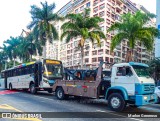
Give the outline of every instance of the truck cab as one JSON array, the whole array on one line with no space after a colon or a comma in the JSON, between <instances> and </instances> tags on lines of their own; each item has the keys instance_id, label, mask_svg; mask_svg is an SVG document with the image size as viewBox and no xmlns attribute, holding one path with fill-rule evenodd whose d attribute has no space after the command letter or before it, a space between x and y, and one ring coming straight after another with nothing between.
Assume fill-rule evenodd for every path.
<instances>
[{"instance_id":1,"label":"truck cab","mask_svg":"<svg viewBox=\"0 0 160 121\"><path fill-rule=\"evenodd\" d=\"M132 62L128 62L130 63L126 63L114 64L112 68L111 81L111 87L107 89L106 94L106 98L108 101L110 108L117 111L120 110L124 109L127 103L136 107L153 103L156 103L157 101L157 97L155 93L154 95L155 84L154 80L149 74L148 69L148 65L140 63Z\"/></svg>"}]
</instances>

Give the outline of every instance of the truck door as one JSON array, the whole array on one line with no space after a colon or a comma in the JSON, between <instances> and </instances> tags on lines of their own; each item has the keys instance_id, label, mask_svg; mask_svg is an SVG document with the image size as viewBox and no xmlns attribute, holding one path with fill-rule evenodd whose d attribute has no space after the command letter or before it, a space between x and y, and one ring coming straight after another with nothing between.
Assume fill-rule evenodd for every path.
<instances>
[{"instance_id":1,"label":"truck door","mask_svg":"<svg viewBox=\"0 0 160 121\"><path fill-rule=\"evenodd\" d=\"M117 70L116 73L114 80L114 86L119 86L124 87L127 91L129 96L130 95L134 95L135 91L135 76L134 76L132 71L130 67L129 66L125 67L121 66L123 67L117 67L116 70Z\"/></svg>"}]
</instances>

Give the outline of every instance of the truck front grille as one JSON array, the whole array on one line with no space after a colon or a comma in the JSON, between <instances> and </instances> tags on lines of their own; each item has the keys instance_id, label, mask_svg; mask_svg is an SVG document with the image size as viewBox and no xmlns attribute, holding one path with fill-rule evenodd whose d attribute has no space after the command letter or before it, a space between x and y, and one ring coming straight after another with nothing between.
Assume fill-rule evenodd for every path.
<instances>
[{"instance_id":1,"label":"truck front grille","mask_svg":"<svg viewBox=\"0 0 160 121\"><path fill-rule=\"evenodd\" d=\"M155 86L153 85L144 85L144 91L146 92L150 91L154 91Z\"/></svg>"}]
</instances>

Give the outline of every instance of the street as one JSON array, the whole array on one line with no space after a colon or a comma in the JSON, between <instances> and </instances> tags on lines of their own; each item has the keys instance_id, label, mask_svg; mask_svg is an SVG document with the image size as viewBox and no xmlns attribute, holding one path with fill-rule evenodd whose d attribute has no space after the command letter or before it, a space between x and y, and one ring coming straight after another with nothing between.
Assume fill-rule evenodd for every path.
<instances>
[{"instance_id":1,"label":"street","mask_svg":"<svg viewBox=\"0 0 160 121\"><path fill-rule=\"evenodd\" d=\"M61 121L68 120L74 120L79 121L84 120L88 121L88 120L92 121L101 120L114 120L118 121L123 120L123 121L134 120L138 121L147 120L160 120L160 119L146 118L148 119L140 118L126 118L126 116L121 113L111 111L107 106L107 103L103 100L97 101L99 100L93 99L82 99L78 100L71 97L67 100L58 101L54 95L55 94L50 94L46 92L38 92L38 94L34 95L30 94L29 92L25 92L20 90L11 91L7 90L2 90L1 88L0 93L0 112L16 112L23 113L27 112L31 113L32 112L36 113L41 112L41 113L50 112L62 112L60 113L53 113L52 116L55 115L55 118L46 118L47 116L40 118L42 117L36 118L13 118L12 120L29 120L40 121L63 120ZM144 106L137 108L127 107L124 112L132 112L136 113L141 112L160 112L160 105L158 104L154 104L152 105ZM99 118L101 117L101 113L105 114L110 117L110 118ZM76 114L78 114L81 116L78 119L74 112L81 112ZM7 121L12 119L10 118L4 118L2 119ZM83 112L89 112L84 114L83 113ZM80 114L82 111L82 115L80 115ZM97 115L97 118L94 116ZM112 116L113 119L111 119ZM66 113L69 112L71 113Z\"/></svg>"}]
</instances>

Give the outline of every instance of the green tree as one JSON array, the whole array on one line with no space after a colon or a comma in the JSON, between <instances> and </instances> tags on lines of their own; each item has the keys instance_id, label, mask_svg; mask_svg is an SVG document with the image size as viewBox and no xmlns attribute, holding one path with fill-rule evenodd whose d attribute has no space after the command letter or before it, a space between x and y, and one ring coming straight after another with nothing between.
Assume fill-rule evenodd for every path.
<instances>
[{"instance_id":1,"label":"green tree","mask_svg":"<svg viewBox=\"0 0 160 121\"><path fill-rule=\"evenodd\" d=\"M7 53L10 60L12 61L13 58L14 64L15 67L15 61L16 59L20 54L21 53L18 46L19 46L21 41L19 37L9 37L11 38L3 42L6 44L6 53Z\"/></svg>"},{"instance_id":2,"label":"green tree","mask_svg":"<svg viewBox=\"0 0 160 121\"><path fill-rule=\"evenodd\" d=\"M28 26L29 29L33 29L33 34L36 41L41 41L42 45L45 46L45 44L47 40L48 40L51 44L53 40L57 40L58 38L58 33L56 29L53 24L53 22L55 22L59 20L61 20L61 18L55 13L53 13L53 11L55 8L55 3L48 5L48 3L47 2L43 3L41 1L42 8L37 7L36 5L32 5L31 8L30 15L31 13L32 21ZM44 47L43 50L44 52L46 51ZM43 55L46 56L46 53Z\"/></svg>"},{"instance_id":3,"label":"green tree","mask_svg":"<svg viewBox=\"0 0 160 121\"><path fill-rule=\"evenodd\" d=\"M1 70L4 69L8 68L7 67L7 60L8 60L10 55L10 51L4 43L2 48L1 46L0 49L0 58Z\"/></svg>"},{"instance_id":4,"label":"green tree","mask_svg":"<svg viewBox=\"0 0 160 121\"><path fill-rule=\"evenodd\" d=\"M85 11L81 14L69 14L65 16L65 18L67 21L61 27L61 28L63 31L61 37L61 39L62 41L64 37L67 43L71 40L71 39L75 37L79 37L80 38L79 43L79 47L81 51L81 67L83 67L84 55L84 45L87 39L91 40L92 44L93 42L94 44L95 40L100 47L101 41L101 39L105 39L106 38L99 25L99 23L103 21L103 19L98 17L89 17L90 11L89 9L85 9Z\"/></svg>"},{"instance_id":5,"label":"green tree","mask_svg":"<svg viewBox=\"0 0 160 121\"><path fill-rule=\"evenodd\" d=\"M42 55L42 46L41 41L35 41L34 36L32 32L31 32L29 33L28 33L26 37L22 37L21 40L21 42L19 46L19 50L23 51L22 52L21 55L21 59L25 61L29 61L29 57L31 62L32 60L32 55L37 55L37 53L40 55Z\"/></svg>"},{"instance_id":6,"label":"green tree","mask_svg":"<svg viewBox=\"0 0 160 121\"><path fill-rule=\"evenodd\" d=\"M113 38L112 37L111 44L111 51L113 51L117 45L119 45L125 39L127 39L129 43L130 51L130 58L127 59L127 61L132 61L133 59L133 49L135 48L136 42L141 42L148 51L151 51L153 49L154 39L154 38L158 36L158 30L154 27L152 27L146 26L149 21L153 18L155 17L155 15L148 13L148 14L138 11L134 14L129 13L122 15L121 20L123 21L121 22L117 22L112 25L108 30L108 32L117 32Z\"/></svg>"},{"instance_id":7,"label":"green tree","mask_svg":"<svg viewBox=\"0 0 160 121\"><path fill-rule=\"evenodd\" d=\"M150 74L151 74L156 81L159 80L160 80L160 58L155 58L148 63L149 67Z\"/></svg>"}]
</instances>

